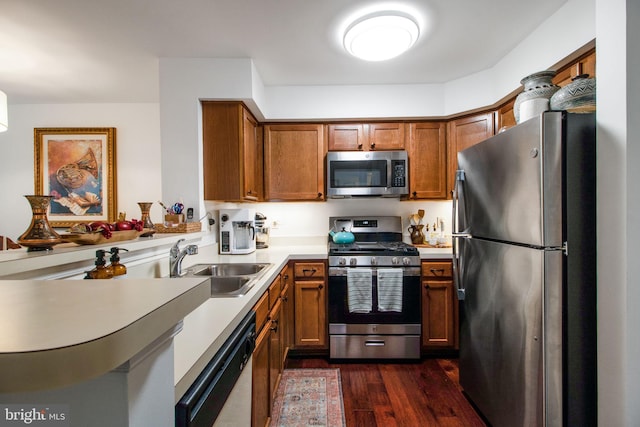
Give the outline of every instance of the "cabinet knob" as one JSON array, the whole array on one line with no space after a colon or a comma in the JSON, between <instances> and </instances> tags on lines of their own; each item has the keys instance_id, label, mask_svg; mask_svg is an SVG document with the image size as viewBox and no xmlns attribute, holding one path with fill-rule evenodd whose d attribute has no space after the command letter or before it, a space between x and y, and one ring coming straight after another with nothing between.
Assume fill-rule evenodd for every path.
<instances>
[{"instance_id":1,"label":"cabinet knob","mask_svg":"<svg viewBox=\"0 0 640 427\"><path fill-rule=\"evenodd\" d=\"M317 198L322 198L323 194L324 193L318 192Z\"/></svg>"},{"instance_id":2,"label":"cabinet knob","mask_svg":"<svg viewBox=\"0 0 640 427\"><path fill-rule=\"evenodd\" d=\"M430 289L429 285L427 284L425 284L424 287L426 289Z\"/></svg>"},{"instance_id":3,"label":"cabinet knob","mask_svg":"<svg viewBox=\"0 0 640 427\"><path fill-rule=\"evenodd\" d=\"M358 148L360 151L363 147L363 144L361 143L359 145L358 143Z\"/></svg>"},{"instance_id":4,"label":"cabinet knob","mask_svg":"<svg viewBox=\"0 0 640 427\"><path fill-rule=\"evenodd\" d=\"M318 287L318 289L323 289L323 285L321 283Z\"/></svg>"},{"instance_id":5,"label":"cabinet knob","mask_svg":"<svg viewBox=\"0 0 640 427\"><path fill-rule=\"evenodd\" d=\"M370 146L371 149L375 149L375 145L377 145L375 143L371 143Z\"/></svg>"},{"instance_id":6,"label":"cabinet knob","mask_svg":"<svg viewBox=\"0 0 640 427\"><path fill-rule=\"evenodd\" d=\"M413 198L417 198L417 192L415 191L413 192L412 193Z\"/></svg>"}]
</instances>

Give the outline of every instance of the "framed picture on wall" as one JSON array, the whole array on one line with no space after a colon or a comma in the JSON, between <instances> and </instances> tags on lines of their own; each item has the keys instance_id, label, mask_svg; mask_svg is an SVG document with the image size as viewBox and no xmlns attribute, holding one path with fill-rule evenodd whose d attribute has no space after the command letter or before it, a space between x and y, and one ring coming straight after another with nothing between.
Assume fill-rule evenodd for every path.
<instances>
[{"instance_id":1,"label":"framed picture on wall","mask_svg":"<svg viewBox=\"0 0 640 427\"><path fill-rule=\"evenodd\" d=\"M117 210L116 201L116 152L115 145L116 129L110 128L34 128L35 176L35 194L53 195L48 216L50 224L54 227L68 227L76 223L100 221L115 222Z\"/></svg>"}]
</instances>

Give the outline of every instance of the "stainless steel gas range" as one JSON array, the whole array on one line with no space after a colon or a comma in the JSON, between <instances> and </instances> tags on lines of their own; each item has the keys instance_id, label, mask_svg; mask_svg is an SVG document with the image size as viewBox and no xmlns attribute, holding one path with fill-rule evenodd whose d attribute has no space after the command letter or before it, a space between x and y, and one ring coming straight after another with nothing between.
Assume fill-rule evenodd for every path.
<instances>
[{"instance_id":1,"label":"stainless steel gas range","mask_svg":"<svg viewBox=\"0 0 640 427\"><path fill-rule=\"evenodd\" d=\"M393 216L330 217L330 227L347 230L354 234L355 242L348 244L339 244L329 241L329 276L328 280L330 359L416 359L420 357L421 313L420 282L420 258L417 248L402 241L402 222L400 217Z\"/></svg>"}]
</instances>

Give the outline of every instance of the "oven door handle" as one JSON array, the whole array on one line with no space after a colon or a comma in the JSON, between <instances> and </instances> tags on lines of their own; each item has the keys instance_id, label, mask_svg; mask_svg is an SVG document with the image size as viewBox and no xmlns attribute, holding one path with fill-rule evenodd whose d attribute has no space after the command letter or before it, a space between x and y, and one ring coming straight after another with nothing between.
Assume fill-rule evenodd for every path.
<instances>
[{"instance_id":1,"label":"oven door handle","mask_svg":"<svg viewBox=\"0 0 640 427\"><path fill-rule=\"evenodd\" d=\"M386 344L384 340L366 340L364 344L366 348L367 347L384 347Z\"/></svg>"}]
</instances>

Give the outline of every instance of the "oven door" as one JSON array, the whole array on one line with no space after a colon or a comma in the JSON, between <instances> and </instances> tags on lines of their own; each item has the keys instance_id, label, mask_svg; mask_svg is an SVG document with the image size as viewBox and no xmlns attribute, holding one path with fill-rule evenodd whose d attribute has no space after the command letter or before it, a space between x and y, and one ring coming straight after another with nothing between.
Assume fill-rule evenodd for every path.
<instances>
[{"instance_id":1,"label":"oven door","mask_svg":"<svg viewBox=\"0 0 640 427\"><path fill-rule=\"evenodd\" d=\"M396 267L403 270L402 291L402 302L400 311L378 311L378 304L379 297L377 268L372 268L372 298L371 311L367 313L351 312L348 306L348 288L347 271L351 268L357 269L357 267L329 267L328 293L329 323L334 324L352 325L363 324L394 325L421 324L420 267Z\"/></svg>"}]
</instances>

